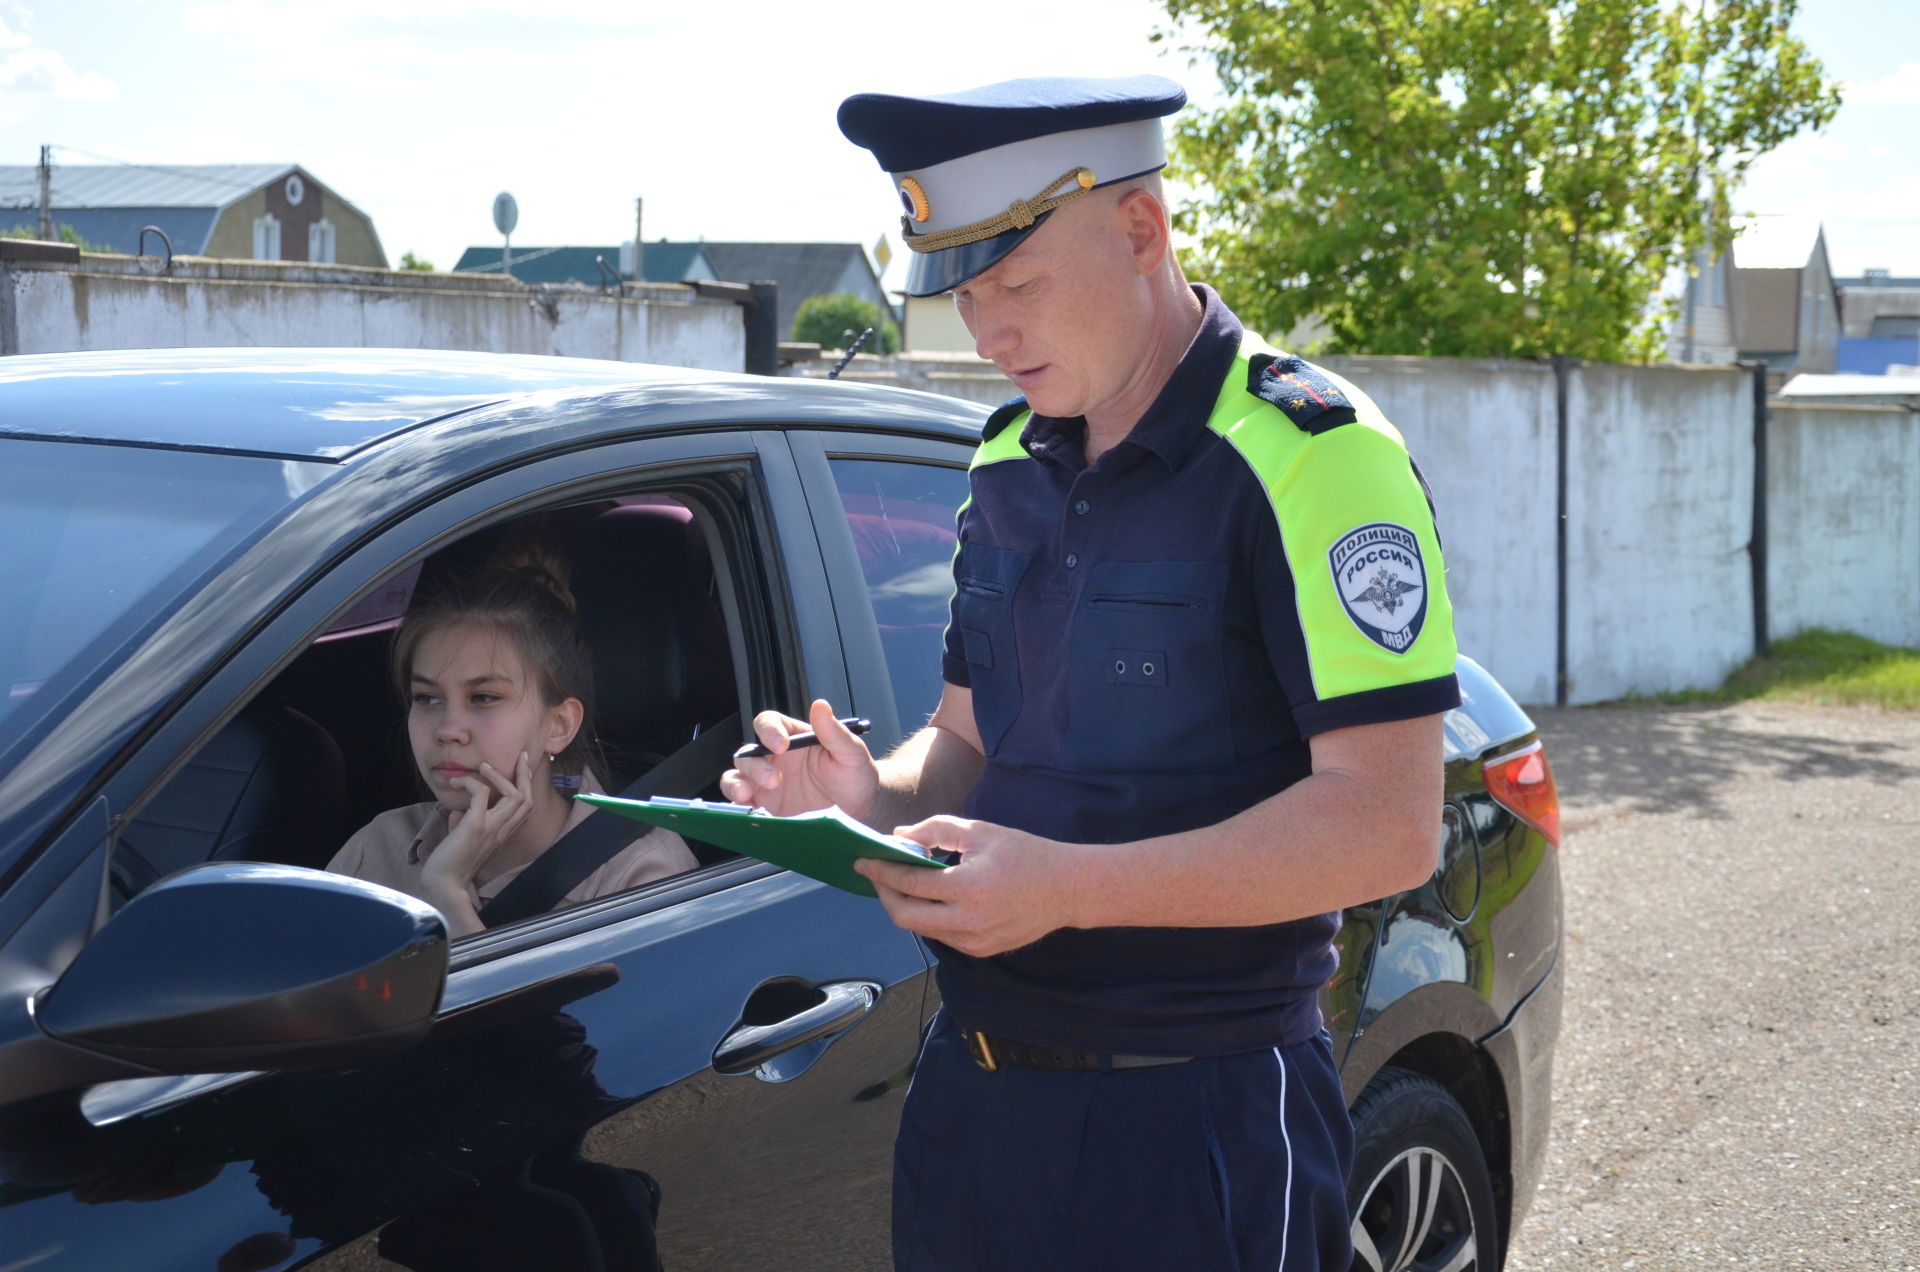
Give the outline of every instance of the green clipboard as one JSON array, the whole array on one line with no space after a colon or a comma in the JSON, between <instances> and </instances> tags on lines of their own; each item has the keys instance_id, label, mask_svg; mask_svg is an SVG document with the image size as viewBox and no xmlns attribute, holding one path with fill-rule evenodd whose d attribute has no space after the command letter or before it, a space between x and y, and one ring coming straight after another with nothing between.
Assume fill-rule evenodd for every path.
<instances>
[{"instance_id":1,"label":"green clipboard","mask_svg":"<svg viewBox=\"0 0 1920 1272\"><path fill-rule=\"evenodd\" d=\"M853 869L855 859L869 857L923 867L945 868L949 863L927 855L928 850L911 841L872 830L836 806L784 818L738 804L660 797L639 800L594 794L578 794L574 798L631 819L670 829L684 836L778 865L859 895L878 897L872 883Z\"/></svg>"}]
</instances>

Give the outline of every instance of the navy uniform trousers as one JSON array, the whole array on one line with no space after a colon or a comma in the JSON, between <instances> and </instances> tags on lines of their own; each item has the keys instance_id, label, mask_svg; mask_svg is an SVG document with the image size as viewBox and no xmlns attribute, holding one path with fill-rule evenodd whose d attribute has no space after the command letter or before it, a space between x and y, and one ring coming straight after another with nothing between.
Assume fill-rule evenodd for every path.
<instances>
[{"instance_id":1,"label":"navy uniform trousers","mask_svg":"<svg viewBox=\"0 0 1920 1272\"><path fill-rule=\"evenodd\" d=\"M892 1230L896 1272L1120 1272L1131 1269L1218 1272L1346 1272L1352 1260L1345 1189L1353 1135L1327 1035L1292 1046L1150 1068L1066 1073L1003 1066L993 1073L977 1067L944 1010L930 1029L906 1102L896 1146Z\"/></svg>"}]
</instances>

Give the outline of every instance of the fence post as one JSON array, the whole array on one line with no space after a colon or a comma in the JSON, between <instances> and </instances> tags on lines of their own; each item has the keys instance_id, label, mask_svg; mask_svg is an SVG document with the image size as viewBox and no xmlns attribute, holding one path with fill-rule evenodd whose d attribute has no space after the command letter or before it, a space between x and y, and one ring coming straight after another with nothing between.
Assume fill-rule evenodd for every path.
<instances>
[{"instance_id":1,"label":"fence post","mask_svg":"<svg viewBox=\"0 0 1920 1272\"><path fill-rule=\"evenodd\" d=\"M745 314L745 371L750 374L773 376L779 375L778 346L778 284L771 281L755 281L748 284L753 296Z\"/></svg>"},{"instance_id":2,"label":"fence post","mask_svg":"<svg viewBox=\"0 0 1920 1272\"><path fill-rule=\"evenodd\" d=\"M1556 594L1556 664L1554 694L1555 705L1565 707L1569 700L1568 607L1568 538L1569 358L1555 354L1552 359L1556 397L1556 547L1555 552Z\"/></svg>"},{"instance_id":3,"label":"fence post","mask_svg":"<svg viewBox=\"0 0 1920 1272\"><path fill-rule=\"evenodd\" d=\"M1755 362L1747 365L1752 377L1753 409L1752 443L1753 449L1753 481L1749 553L1752 584L1755 657L1766 656L1770 651L1769 610L1767 584L1768 562L1768 450L1769 442L1766 363Z\"/></svg>"},{"instance_id":4,"label":"fence post","mask_svg":"<svg viewBox=\"0 0 1920 1272\"><path fill-rule=\"evenodd\" d=\"M742 311L744 346L744 371L748 374L774 376L779 375L778 282L764 280L748 283L702 280L693 284L696 295L706 299L723 300L739 305Z\"/></svg>"}]
</instances>

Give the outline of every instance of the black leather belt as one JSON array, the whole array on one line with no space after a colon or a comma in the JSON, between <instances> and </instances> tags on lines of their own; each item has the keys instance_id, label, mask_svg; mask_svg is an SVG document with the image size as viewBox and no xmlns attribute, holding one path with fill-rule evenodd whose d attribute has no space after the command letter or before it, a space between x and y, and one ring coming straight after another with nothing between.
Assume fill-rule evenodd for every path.
<instances>
[{"instance_id":1,"label":"black leather belt","mask_svg":"<svg viewBox=\"0 0 1920 1272\"><path fill-rule=\"evenodd\" d=\"M1131 1055L1091 1052L1041 1046L988 1035L963 1028L960 1033L969 1055L982 1070L992 1072L1003 1066L1072 1072L1105 1072L1183 1064L1195 1058L1188 1056Z\"/></svg>"}]
</instances>

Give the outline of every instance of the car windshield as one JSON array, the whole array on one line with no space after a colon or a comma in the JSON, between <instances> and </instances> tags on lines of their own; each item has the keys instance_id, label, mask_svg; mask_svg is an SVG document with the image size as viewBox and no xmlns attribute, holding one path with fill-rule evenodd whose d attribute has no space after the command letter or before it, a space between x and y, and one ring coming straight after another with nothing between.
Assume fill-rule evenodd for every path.
<instances>
[{"instance_id":1,"label":"car windshield","mask_svg":"<svg viewBox=\"0 0 1920 1272\"><path fill-rule=\"evenodd\" d=\"M16 439L0 442L0 690L0 737L23 725L24 707L46 688L81 674L112 645L177 605L185 585L245 541L312 482L313 464L235 455Z\"/></svg>"}]
</instances>

